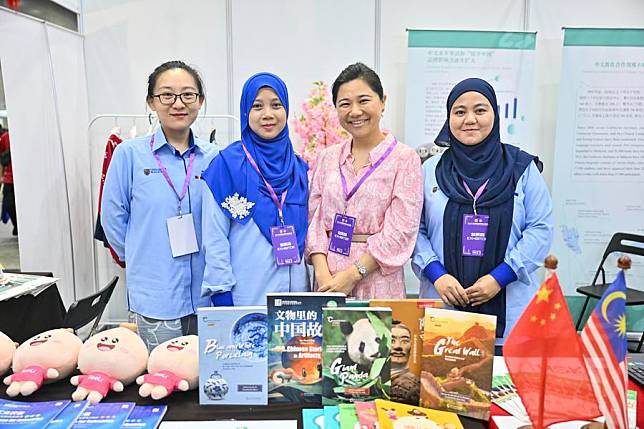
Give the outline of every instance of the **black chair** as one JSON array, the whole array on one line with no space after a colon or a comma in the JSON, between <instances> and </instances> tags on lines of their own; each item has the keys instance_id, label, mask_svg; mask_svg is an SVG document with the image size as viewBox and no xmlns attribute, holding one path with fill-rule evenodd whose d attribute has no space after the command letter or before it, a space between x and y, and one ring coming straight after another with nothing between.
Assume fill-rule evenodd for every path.
<instances>
[{"instance_id":1,"label":"black chair","mask_svg":"<svg viewBox=\"0 0 644 429\"><path fill-rule=\"evenodd\" d=\"M18 269L3 269L4 274L5 273L20 274L32 275L48 277L53 277L53 273L51 272L42 272L26 271L22 271Z\"/></svg>"},{"instance_id":2,"label":"black chair","mask_svg":"<svg viewBox=\"0 0 644 429\"><path fill-rule=\"evenodd\" d=\"M579 330L590 299L600 299L603 294L610 284L606 282L606 277L603 265L607 258L610 254L616 252L633 255L644 256L644 236L626 233L615 233L608 244L605 250L602 258L591 285L577 288L577 292L587 297L577 321L576 328L579 332ZM626 306L640 305L644 305L644 291L630 288L626 288ZM638 343L637 352L641 351L644 340L644 332L643 332ZM642 247L638 247L622 243L628 241L636 243L640 243ZM602 276L601 283L597 283L600 273Z\"/></svg>"},{"instance_id":3,"label":"black chair","mask_svg":"<svg viewBox=\"0 0 644 429\"><path fill-rule=\"evenodd\" d=\"M98 325L102 315L117 284L119 276L115 276L108 284L108 285L96 293L76 301L72 303L68 310L65 318L62 327L74 329L75 332L88 324L93 320L95 320L86 339L94 334Z\"/></svg>"}]
</instances>

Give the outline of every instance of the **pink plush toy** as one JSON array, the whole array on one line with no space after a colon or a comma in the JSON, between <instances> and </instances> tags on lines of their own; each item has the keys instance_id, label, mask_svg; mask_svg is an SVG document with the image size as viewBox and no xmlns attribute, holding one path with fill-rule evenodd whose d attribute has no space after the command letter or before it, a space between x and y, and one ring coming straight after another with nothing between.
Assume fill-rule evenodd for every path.
<instances>
[{"instance_id":1,"label":"pink plush toy","mask_svg":"<svg viewBox=\"0 0 644 429\"><path fill-rule=\"evenodd\" d=\"M86 399L93 404L100 402L107 395L110 390L121 392L125 386L131 383L145 370L148 358L148 351L142 339L135 333L125 328L120 327L101 332L89 338L82 346L79 353L78 366L83 375L72 377L70 381L74 386L78 386L71 396L74 401L78 401Z\"/></svg>"},{"instance_id":2,"label":"pink plush toy","mask_svg":"<svg viewBox=\"0 0 644 429\"><path fill-rule=\"evenodd\" d=\"M24 342L15 351L13 359L13 374L4 379L4 383L9 386L6 391L8 396L12 397L21 394L25 396L30 395L41 387L43 383L51 383L69 377L76 367L79 351L83 342L74 334L67 329L60 328L47 331L37 335Z\"/></svg>"},{"instance_id":3,"label":"pink plush toy","mask_svg":"<svg viewBox=\"0 0 644 429\"><path fill-rule=\"evenodd\" d=\"M139 392L140 396L145 397L151 396L155 400L169 396L175 390L185 391L196 388L198 384L199 369L198 362L198 337L193 335L174 338L159 345L151 352L148 364L148 373L137 378L136 382L140 385Z\"/></svg>"},{"instance_id":4,"label":"pink plush toy","mask_svg":"<svg viewBox=\"0 0 644 429\"><path fill-rule=\"evenodd\" d=\"M16 349L16 345L9 337L0 331L0 375L5 374L11 366L14 353Z\"/></svg>"}]
</instances>

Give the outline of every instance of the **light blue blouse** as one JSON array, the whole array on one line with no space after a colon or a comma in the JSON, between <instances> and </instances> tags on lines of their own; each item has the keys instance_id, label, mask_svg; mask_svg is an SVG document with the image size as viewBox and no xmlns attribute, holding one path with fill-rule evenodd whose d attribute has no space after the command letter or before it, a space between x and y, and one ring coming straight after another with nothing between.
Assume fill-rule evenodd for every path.
<instances>
[{"instance_id":1,"label":"light blue blouse","mask_svg":"<svg viewBox=\"0 0 644 429\"><path fill-rule=\"evenodd\" d=\"M300 264L277 267L272 246L261 233L253 219L243 225L233 221L224 214L206 183L202 181L202 211L203 251L205 255L205 269L201 295L207 298L213 294L230 291L235 306L258 305L266 305L266 294L277 292L300 292L309 291L309 280L306 266L303 260Z\"/></svg>"},{"instance_id":2,"label":"light blue blouse","mask_svg":"<svg viewBox=\"0 0 644 429\"><path fill-rule=\"evenodd\" d=\"M497 344L502 344L538 288L539 284L535 271L541 266L550 248L553 236L552 203L546 184L536 166L532 161L519 180L515 191L512 227L504 260L512 269L518 279L506 286L506 328L502 339L497 339ZM444 262L443 251L443 216L448 198L439 188L435 174L436 167L441 155L430 158L424 164L424 205L417 242L412 258L412 268L420 280L420 298L440 298L434 286L423 273L423 269L430 263L435 261Z\"/></svg>"},{"instance_id":3,"label":"light blue blouse","mask_svg":"<svg viewBox=\"0 0 644 429\"><path fill-rule=\"evenodd\" d=\"M178 199L162 174L150 148L150 136L123 141L115 150L106 176L102 199L101 222L108 240L120 259L126 261L127 293L129 310L147 317L164 320L176 319L194 313L199 306L210 306L209 300L201 297L201 286L204 267L203 253L199 252L174 258L171 251L166 219L178 215ZM154 152L158 154L176 188L180 193L186 176L190 153L195 152L195 159L187 193L181 204L182 213L192 213L198 245L201 245L201 181L198 176L217 152L217 147L198 139L191 141L189 149L180 155L167 141L160 127L155 133Z\"/></svg>"}]
</instances>

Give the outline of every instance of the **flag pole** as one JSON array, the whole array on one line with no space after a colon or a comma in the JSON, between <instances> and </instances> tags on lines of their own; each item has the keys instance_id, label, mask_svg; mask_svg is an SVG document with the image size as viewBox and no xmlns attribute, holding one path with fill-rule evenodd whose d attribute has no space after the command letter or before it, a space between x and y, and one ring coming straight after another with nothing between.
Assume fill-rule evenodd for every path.
<instances>
[{"instance_id":1,"label":"flag pole","mask_svg":"<svg viewBox=\"0 0 644 429\"><path fill-rule=\"evenodd\" d=\"M553 275L558 265L558 259L553 255L548 255L544 261L544 267L547 269L545 281L546 280ZM539 429L543 429L544 408L545 398L545 388L542 387L539 400L539 408L537 427ZM547 364L546 356L542 352L542 359L540 371L540 380L544 381Z\"/></svg>"},{"instance_id":2,"label":"flag pole","mask_svg":"<svg viewBox=\"0 0 644 429\"><path fill-rule=\"evenodd\" d=\"M624 256L619 257L617 263L618 268L624 271L629 270L631 267L632 262L630 257L626 255L622 255Z\"/></svg>"}]
</instances>

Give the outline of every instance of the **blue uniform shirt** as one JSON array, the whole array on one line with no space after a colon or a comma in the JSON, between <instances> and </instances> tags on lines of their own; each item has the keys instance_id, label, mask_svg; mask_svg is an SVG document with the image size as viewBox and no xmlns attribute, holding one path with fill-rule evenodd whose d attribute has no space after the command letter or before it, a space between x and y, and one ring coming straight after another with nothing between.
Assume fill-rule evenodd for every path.
<instances>
[{"instance_id":1,"label":"blue uniform shirt","mask_svg":"<svg viewBox=\"0 0 644 429\"><path fill-rule=\"evenodd\" d=\"M150 136L125 141L116 148L107 173L103 191L101 221L108 241L122 261L126 262L128 304L130 311L152 318L164 320L176 319L194 313L197 307L210 305L209 299L200 298L204 266L203 251L174 258L171 251L166 220L178 215L178 198L163 176L150 148ZM180 204L182 214L192 213L199 249L202 241L201 226L201 184L198 177L217 151L215 146L191 137L189 149L181 154L167 141L160 127L155 133L154 150L159 156L178 192L181 193L191 153L196 153L187 193Z\"/></svg>"},{"instance_id":2,"label":"blue uniform shirt","mask_svg":"<svg viewBox=\"0 0 644 429\"><path fill-rule=\"evenodd\" d=\"M203 227L203 249L206 261L202 293L204 297L223 292L232 292L233 303L237 306L252 305L266 305L266 294L278 292L303 292L309 290L308 274L305 263L280 267L276 265L272 245L268 242L252 219L244 225L228 219L219 206L207 184L202 182L203 196L202 217Z\"/></svg>"},{"instance_id":3,"label":"blue uniform shirt","mask_svg":"<svg viewBox=\"0 0 644 429\"><path fill-rule=\"evenodd\" d=\"M501 344L507 336L538 288L539 284L536 275L536 270L541 266L550 248L553 236L552 203L546 184L536 166L531 162L517 183L514 200L513 220L508 245L503 263L490 274L506 289L506 327ZM412 258L412 268L420 280L420 298L440 298L432 283L422 271L430 264L436 262L441 264L434 264L437 278L443 263L443 216L448 197L440 190L435 175L435 168L441 156L435 156L424 162L424 206L417 241ZM504 284L507 278L511 278L510 284ZM510 269L510 276L505 274Z\"/></svg>"}]
</instances>

